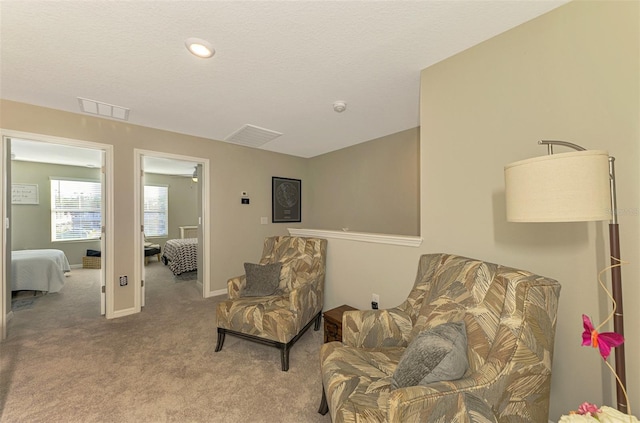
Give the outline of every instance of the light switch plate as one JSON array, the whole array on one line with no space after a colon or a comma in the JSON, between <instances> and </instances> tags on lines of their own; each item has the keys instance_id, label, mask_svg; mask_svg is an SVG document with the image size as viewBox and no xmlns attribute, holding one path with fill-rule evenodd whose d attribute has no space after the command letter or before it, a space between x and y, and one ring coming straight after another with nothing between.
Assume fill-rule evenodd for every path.
<instances>
[{"instance_id":1,"label":"light switch plate","mask_svg":"<svg viewBox=\"0 0 640 423\"><path fill-rule=\"evenodd\" d=\"M260 222L261 220L261 224L268 224L268 217L261 217Z\"/></svg>"}]
</instances>

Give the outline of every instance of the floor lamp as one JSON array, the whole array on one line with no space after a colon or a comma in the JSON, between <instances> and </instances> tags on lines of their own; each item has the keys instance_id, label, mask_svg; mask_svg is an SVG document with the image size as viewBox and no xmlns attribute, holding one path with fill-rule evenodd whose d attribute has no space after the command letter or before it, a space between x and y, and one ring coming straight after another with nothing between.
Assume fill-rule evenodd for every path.
<instances>
[{"instance_id":1,"label":"floor lamp","mask_svg":"<svg viewBox=\"0 0 640 423\"><path fill-rule=\"evenodd\" d=\"M539 144L548 146L548 155L511 163L505 166L505 187L507 220L514 222L572 222L609 220L609 236L611 260L611 294L613 298L615 310L613 317L615 332L624 336L622 287L620 265L620 251L619 230L616 212L616 194L614 164L614 157L610 157L606 151L587 150L575 144L563 141L542 140ZM620 412L627 412L624 344L615 348L615 371L619 381L616 385L617 407ZM562 146L571 148L578 151L557 154L553 153L553 146Z\"/></svg>"}]
</instances>

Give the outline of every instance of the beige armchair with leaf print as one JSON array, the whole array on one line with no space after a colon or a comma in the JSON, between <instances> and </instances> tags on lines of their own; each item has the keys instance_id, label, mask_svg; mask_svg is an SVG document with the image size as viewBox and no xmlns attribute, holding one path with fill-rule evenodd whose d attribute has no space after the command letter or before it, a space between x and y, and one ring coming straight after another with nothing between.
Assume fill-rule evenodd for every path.
<instances>
[{"instance_id":1,"label":"beige armchair with leaf print","mask_svg":"<svg viewBox=\"0 0 640 423\"><path fill-rule=\"evenodd\" d=\"M348 311L343 316L343 341L324 344L320 352L323 393L320 413L331 412L332 422L547 422L557 304L561 287L556 281L521 270L449 254L428 254L420 258L416 281L406 301L397 307L385 310Z\"/></svg>"},{"instance_id":2,"label":"beige armchair with leaf print","mask_svg":"<svg viewBox=\"0 0 640 423\"><path fill-rule=\"evenodd\" d=\"M314 322L314 330L319 330L324 297L325 264L327 243L326 239L286 236L265 238L262 257L257 264L245 263L246 274L228 280L228 299L218 304L216 310L218 338L215 352L221 351L226 334L273 346L280 349L282 370L287 371L289 367L289 350ZM249 279L255 278L259 286L252 286Z\"/></svg>"}]
</instances>

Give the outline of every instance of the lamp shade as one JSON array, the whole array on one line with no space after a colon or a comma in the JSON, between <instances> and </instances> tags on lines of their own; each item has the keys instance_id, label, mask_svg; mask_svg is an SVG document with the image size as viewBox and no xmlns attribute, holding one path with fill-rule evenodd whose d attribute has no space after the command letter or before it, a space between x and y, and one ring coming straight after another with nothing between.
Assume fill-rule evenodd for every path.
<instances>
[{"instance_id":1,"label":"lamp shade","mask_svg":"<svg viewBox=\"0 0 640 423\"><path fill-rule=\"evenodd\" d=\"M612 220L610 188L609 157L607 151L587 150L574 152L555 154L514 162L505 166L505 185L507 220L514 222L568 222Z\"/></svg>"}]
</instances>

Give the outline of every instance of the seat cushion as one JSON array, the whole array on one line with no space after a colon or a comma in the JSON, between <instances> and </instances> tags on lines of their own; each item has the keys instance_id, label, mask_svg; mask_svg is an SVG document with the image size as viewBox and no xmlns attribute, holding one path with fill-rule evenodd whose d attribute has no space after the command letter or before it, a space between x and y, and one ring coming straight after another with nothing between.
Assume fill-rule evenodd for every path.
<instances>
[{"instance_id":1,"label":"seat cushion","mask_svg":"<svg viewBox=\"0 0 640 423\"><path fill-rule=\"evenodd\" d=\"M223 328L283 343L289 342L301 329L298 316L290 308L289 296L271 296L269 297L243 297L239 299L223 301L216 307L217 326Z\"/></svg>"},{"instance_id":2,"label":"seat cushion","mask_svg":"<svg viewBox=\"0 0 640 423\"><path fill-rule=\"evenodd\" d=\"M392 389L393 373L405 349L400 347L379 349L380 350L348 347L339 342L331 342L323 345L320 352L324 387L334 423L343 422L365 421L370 422L382 422L387 420L387 407L389 394Z\"/></svg>"}]
</instances>

